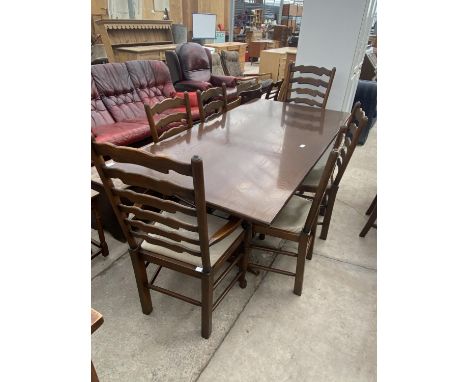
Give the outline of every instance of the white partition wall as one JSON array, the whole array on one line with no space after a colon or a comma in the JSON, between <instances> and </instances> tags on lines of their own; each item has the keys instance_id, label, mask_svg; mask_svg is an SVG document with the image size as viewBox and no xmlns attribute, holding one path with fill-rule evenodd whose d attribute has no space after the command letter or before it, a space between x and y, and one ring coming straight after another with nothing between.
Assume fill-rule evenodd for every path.
<instances>
[{"instance_id":1,"label":"white partition wall","mask_svg":"<svg viewBox=\"0 0 468 382\"><path fill-rule=\"evenodd\" d=\"M366 48L377 0L305 0L301 25L296 64L323 66L329 68L336 67L336 74L327 104L327 109L350 111L354 97Z\"/></svg>"}]
</instances>

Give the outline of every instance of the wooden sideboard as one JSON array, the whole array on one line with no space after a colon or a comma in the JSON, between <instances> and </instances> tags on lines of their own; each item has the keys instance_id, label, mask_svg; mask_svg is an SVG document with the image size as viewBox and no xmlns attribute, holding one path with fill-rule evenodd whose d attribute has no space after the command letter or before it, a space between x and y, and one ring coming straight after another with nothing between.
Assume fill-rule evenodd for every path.
<instances>
[{"instance_id":1,"label":"wooden sideboard","mask_svg":"<svg viewBox=\"0 0 468 382\"><path fill-rule=\"evenodd\" d=\"M238 51L240 64L242 71L244 71L245 60L245 56L247 44L246 43L234 42L227 42L223 43L213 43L205 44L205 46L214 48L217 53L219 53L224 50L227 51Z\"/></svg>"},{"instance_id":2,"label":"wooden sideboard","mask_svg":"<svg viewBox=\"0 0 468 382\"><path fill-rule=\"evenodd\" d=\"M272 73L272 79L275 81L280 80L286 77L286 73L288 66L289 62L295 62L296 58L297 48L291 47L284 47L275 49L263 50L260 54L260 64L259 73Z\"/></svg>"},{"instance_id":3,"label":"wooden sideboard","mask_svg":"<svg viewBox=\"0 0 468 382\"><path fill-rule=\"evenodd\" d=\"M104 44L109 62L121 62L131 60L148 59L165 60L165 50L175 50L175 45L173 41L171 25L173 21L167 20L141 20L111 19L95 20L95 31L101 35L103 44Z\"/></svg>"}]
</instances>

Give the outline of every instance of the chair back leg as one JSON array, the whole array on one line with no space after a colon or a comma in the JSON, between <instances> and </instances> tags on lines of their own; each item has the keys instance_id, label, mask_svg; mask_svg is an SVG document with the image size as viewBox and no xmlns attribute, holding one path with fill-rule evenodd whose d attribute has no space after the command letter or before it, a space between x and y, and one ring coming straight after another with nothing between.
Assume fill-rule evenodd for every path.
<instances>
[{"instance_id":1,"label":"chair back leg","mask_svg":"<svg viewBox=\"0 0 468 382\"><path fill-rule=\"evenodd\" d=\"M202 296L201 301L202 305L201 310L201 319L202 329L201 334L203 338L207 339L210 337L212 330L212 323L213 301L213 275L211 271L210 273L202 276L201 278Z\"/></svg>"},{"instance_id":2,"label":"chair back leg","mask_svg":"<svg viewBox=\"0 0 468 382\"><path fill-rule=\"evenodd\" d=\"M334 185L333 184L328 194L327 201L325 210L325 214L323 220L320 236L320 239L325 240L327 239L328 232L331 220L333 210L336 197L338 190L338 186Z\"/></svg>"},{"instance_id":3,"label":"chair back leg","mask_svg":"<svg viewBox=\"0 0 468 382\"><path fill-rule=\"evenodd\" d=\"M307 252L307 236L303 235L299 242L298 255L297 259L295 277L294 290L294 294L300 296L302 293L303 284L304 276L305 261Z\"/></svg>"}]
</instances>

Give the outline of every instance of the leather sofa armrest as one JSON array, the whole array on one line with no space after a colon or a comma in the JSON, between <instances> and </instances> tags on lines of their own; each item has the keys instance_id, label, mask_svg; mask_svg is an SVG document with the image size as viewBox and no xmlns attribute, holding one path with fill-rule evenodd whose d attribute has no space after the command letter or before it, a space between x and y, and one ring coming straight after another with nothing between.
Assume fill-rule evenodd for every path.
<instances>
[{"instance_id":1,"label":"leather sofa armrest","mask_svg":"<svg viewBox=\"0 0 468 382\"><path fill-rule=\"evenodd\" d=\"M212 85L211 83L202 81L187 80L185 81L179 81L179 82L175 84L175 87L176 91L181 92L187 91L188 92L193 92L197 90L203 91L208 89L213 86Z\"/></svg>"},{"instance_id":2,"label":"leather sofa armrest","mask_svg":"<svg viewBox=\"0 0 468 382\"><path fill-rule=\"evenodd\" d=\"M235 87L237 83L236 78L232 76L211 75L210 81L213 86L222 86L223 83L225 83L226 87L231 88L231 87Z\"/></svg>"}]
</instances>

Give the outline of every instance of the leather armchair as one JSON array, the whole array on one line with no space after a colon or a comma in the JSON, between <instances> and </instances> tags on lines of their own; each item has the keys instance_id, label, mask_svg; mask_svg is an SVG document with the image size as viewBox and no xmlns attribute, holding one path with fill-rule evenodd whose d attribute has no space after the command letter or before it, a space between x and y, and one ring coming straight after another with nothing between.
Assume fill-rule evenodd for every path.
<instances>
[{"instance_id":1,"label":"leather armchair","mask_svg":"<svg viewBox=\"0 0 468 382\"><path fill-rule=\"evenodd\" d=\"M181 44L177 45L175 52L169 51L165 52L167 65L169 68L172 80L176 91L194 91L198 90L203 91L211 87L216 87L220 86L224 83L226 85L228 97L236 94L236 78L232 76L224 76L212 74L212 64L210 51L199 44L191 42Z\"/></svg>"}]
</instances>

